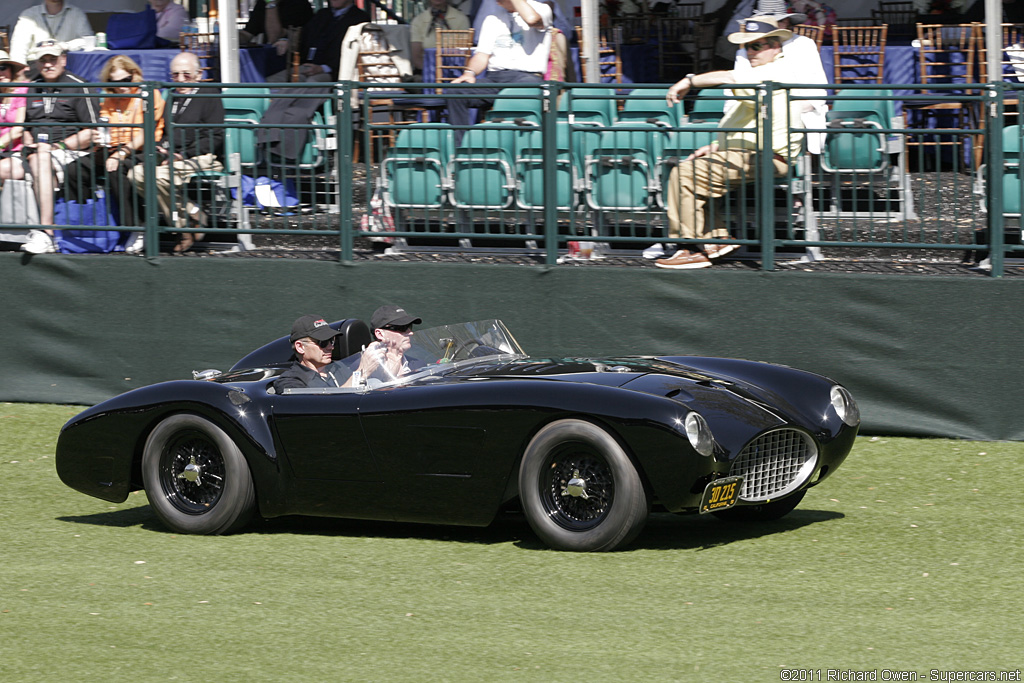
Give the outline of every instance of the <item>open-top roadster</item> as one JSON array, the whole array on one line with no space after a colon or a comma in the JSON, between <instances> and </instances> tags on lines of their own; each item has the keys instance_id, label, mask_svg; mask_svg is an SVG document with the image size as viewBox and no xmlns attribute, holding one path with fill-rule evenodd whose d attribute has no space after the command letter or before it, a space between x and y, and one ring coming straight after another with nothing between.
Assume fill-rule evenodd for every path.
<instances>
[{"instance_id":1,"label":"open-top roadster","mask_svg":"<svg viewBox=\"0 0 1024 683\"><path fill-rule=\"evenodd\" d=\"M846 388L824 377L778 365L710 357L529 358L499 320L417 329L406 357L411 371L403 377L357 382L350 388L273 390L273 380L291 361L287 336L250 353L227 372L206 371L193 380L172 381L130 391L84 411L63 426L57 446L57 470L63 482L77 490L112 502L124 502L130 491L144 488L155 513L171 530L213 535L239 530L256 514L269 518L289 514L486 526L504 506L518 504L539 538L555 549L590 551L619 549L637 536L652 509L680 513L712 513L725 519L769 520L786 514L847 458L859 426L859 410ZM342 367L354 368L371 337L363 321L348 319L331 324L340 333L334 352Z\"/></svg>"}]
</instances>

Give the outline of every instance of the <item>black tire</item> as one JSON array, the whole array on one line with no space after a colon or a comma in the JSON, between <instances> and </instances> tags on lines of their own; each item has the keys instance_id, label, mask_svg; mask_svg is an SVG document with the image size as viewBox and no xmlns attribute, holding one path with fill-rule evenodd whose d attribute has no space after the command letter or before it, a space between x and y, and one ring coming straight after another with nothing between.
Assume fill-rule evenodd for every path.
<instances>
[{"instance_id":1,"label":"black tire","mask_svg":"<svg viewBox=\"0 0 1024 683\"><path fill-rule=\"evenodd\" d=\"M243 527L252 517L255 510L255 494L249 467L242 453L228 435L219 426L195 414L176 414L161 421L147 439L143 454L142 471L144 485L151 507L165 525L176 532L194 534L226 534Z\"/></svg>"},{"instance_id":2,"label":"black tire","mask_svg":"<svg viewBox=\"0 0 1024 683\"><path fill-rule=\"evenodd\" d=\"M777 520L790 513L802 500L807 490L793 494L781 500L754 505L738 505L728 509L711 513L720 519L731 522L763 522Z\"/></svg>"},{"instance_id":3,"label":"black tire","mask_svg":"<svg viewBox=\"0 0 1024 683\"><path fill-rule=\"evenodd\" d=\"M529 444L524 454L519 473L519 492L526 518L541 540L553 549L572 551L610 551L624 546L634 539L646 523L650 508L647 493L635 466L614 438L595 424L577 419L567 419L554 422L542 428Z\"/></svg>"}]
</instances>

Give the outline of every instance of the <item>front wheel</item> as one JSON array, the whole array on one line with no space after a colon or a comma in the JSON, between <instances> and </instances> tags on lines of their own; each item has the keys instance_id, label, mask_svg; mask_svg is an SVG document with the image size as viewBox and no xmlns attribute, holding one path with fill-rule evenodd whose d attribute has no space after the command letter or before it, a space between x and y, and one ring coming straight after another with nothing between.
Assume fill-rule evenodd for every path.
<instances>
[{"instance_id":1,"label":"front wheel","mask_svg":"<svg viewBox=\"0 0 1024 683\"><path fill-rule=\"evenodd\" d=\"M720 519L731 522L761 522L777 520L791 512L802 500L807 490L799 492L777 501L763 503L755 505L741 505L711 513Z\"/></svg>"},{"instance_id":2,"label":"front wheel","mask_svg":"<svg viewBox=\"0 0 1024 683\"><path fill-rule=\"evenodd\" d=\"M196 534L225 534L240 528L249 521L255 510L255 496L253 483L247 462L237 446L222 429L205 418L191 414L176 414L161 421L147 439L142 460L143 482L151 507L165 525L176 532Z\"/></svg>"},{"instance_id":3,"label":"front wheel","mask_svg":"<svg viewBox=\"0 0 1024 683\"><path fill-rule=\"evenodd\" d=\"M639 534L646 521L650 506L644 486L634 465L615 439L597 425L581 420L567 419L551 423L540 430L527 447L519 472L519 492L527 520L542 541L554 549L573 551L610 551L626 545Z\"/></svg>"}]
</instances>

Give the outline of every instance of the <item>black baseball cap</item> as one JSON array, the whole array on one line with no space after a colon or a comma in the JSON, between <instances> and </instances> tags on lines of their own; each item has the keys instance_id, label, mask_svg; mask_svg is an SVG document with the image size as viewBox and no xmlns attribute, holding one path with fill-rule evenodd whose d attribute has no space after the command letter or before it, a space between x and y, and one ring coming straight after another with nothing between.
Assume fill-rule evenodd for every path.
<instances>
[{"instance_id":1,"label":"black baseball cap","mask_svg":"<svg viewBox=\"0 0 1024 683\"><path fill-rule=\"evenodd\" d=\"M378 329L390 325L399 327L411 324L421 324L423 320L407 313L403 308L392 305L385 305L378 308L371 316L371 329Z\"/></svg>"},{"instance_id":2,"label":"black baseball cap","mask_svg":"<svg viewBox=\"0 0 1024 683\"><path fill-rule=\"evenodd\" d=\"M308 337L318 341L324 341L341 334L332 328L321 316L311 315L304 315L296 320L292 327L290 338L290 342L294 343L295 341Z\"/></svg>"}]
</instances>

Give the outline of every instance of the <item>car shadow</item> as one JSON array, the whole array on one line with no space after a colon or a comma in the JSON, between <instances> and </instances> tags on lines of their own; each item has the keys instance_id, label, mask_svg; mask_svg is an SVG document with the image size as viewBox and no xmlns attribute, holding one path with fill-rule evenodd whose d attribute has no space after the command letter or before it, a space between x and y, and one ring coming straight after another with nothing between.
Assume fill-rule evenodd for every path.
<instances>
[{"instance_id":1,"label":"car shadow","mask_svg":"<svg viewBox=\"0 0 1024 683\"><path fill-rule=\"evenodd\" d=\"M257 520L238 533L273 535L316 535L329 537L415 539L487 545L511 543L525 550L551 550L535 534L521 513L503 513L488 527L472 527L293 516ZM624 551L639 550L705 550L731 543L784 533L812 525L844 518L843 514L835 511L797 509L781 519L767 522L726 522L709 515L677 515L666 513L655 513L650 516L643 531ZM58 521L111 527L140 527L148 531L172 534L156 517L148 504L137 507L88 515L58 517Z\"/></svg>"}]
</instances>

